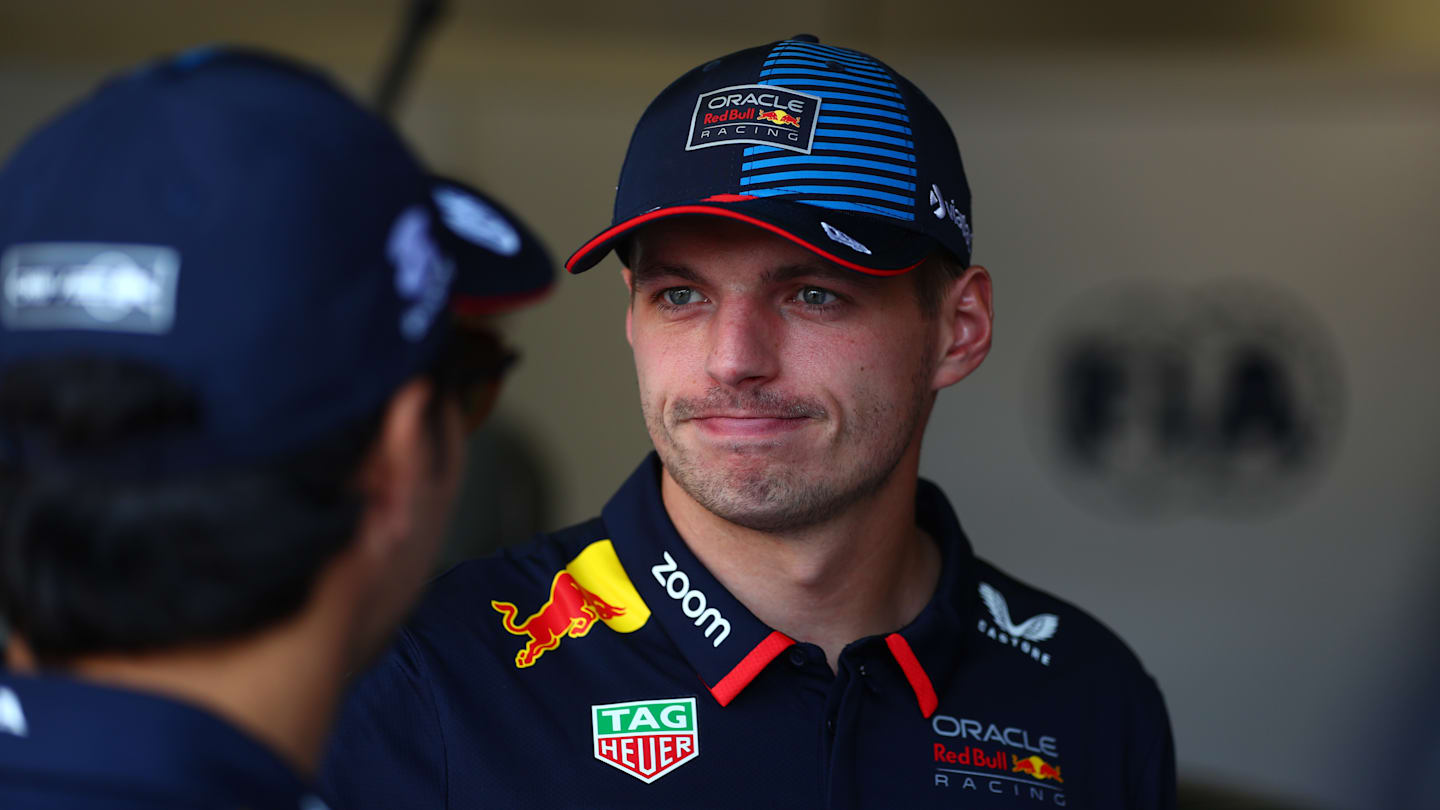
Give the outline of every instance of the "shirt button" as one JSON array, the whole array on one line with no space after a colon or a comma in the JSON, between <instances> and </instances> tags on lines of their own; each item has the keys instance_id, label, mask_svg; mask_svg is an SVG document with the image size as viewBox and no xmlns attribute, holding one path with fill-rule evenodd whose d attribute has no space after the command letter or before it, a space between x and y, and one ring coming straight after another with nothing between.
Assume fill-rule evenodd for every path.
<instances>
[{"instance_id":1,"label":"shirt button","mask_svg":"<svg viewBox=\"0 0 1440 810\"><path fill-rule=\"evenodd\" d=\"M792 647L789 653L789 660L795 667L803 667L807 662L807 657L804 651L797 647Z\"/></svg>"},{"instance_id":2,"label":"shirt button","mask_svg":"<svg viewBox=\"0 0 1440 810\"><path fill-rule=\"evenodd\" d=\"M865 677L867 674L866 664L860 664L858 667L858 673L861 677Z\"/></svg>"}]
</instances>

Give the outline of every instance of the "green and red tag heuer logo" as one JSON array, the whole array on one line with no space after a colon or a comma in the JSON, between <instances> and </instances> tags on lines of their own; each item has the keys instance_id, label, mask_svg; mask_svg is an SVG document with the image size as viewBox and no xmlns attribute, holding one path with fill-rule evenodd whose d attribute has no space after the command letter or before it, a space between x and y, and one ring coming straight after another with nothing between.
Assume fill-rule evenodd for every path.
<instances>
[{"instance_id":1,"label":"green and red tag heuer logo","mask_svg":"<svg viewBox=\"0 0 1440 810\"><path fill-rule=\"evenodd\" d=\"M630 774L648 784L698 756L698 722L695 697L625 702L591 706L596 758Z\"/></svg>"}]
</instances>

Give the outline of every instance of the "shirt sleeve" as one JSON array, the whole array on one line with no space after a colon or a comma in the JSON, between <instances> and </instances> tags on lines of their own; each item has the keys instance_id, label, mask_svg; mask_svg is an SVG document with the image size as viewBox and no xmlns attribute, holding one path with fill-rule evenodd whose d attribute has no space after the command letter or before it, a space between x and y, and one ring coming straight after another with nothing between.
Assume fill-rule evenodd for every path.
<instances>
[{"instance_id":1,"label":"shirt sleeve","mask_svg":"<svg viewBox=\"0 0 1440 810\"><path fill-rule=\"evenodd\" d=\"M1136 753L1133 765L1134 771L1129 780L1132 792L1127 805L1135 810L1175 810L1177 803L1175 752L1171 727L1162 695L1152 679L1147 678L1137 697Z\"/></svg>"},{"instance_id":2,"label":"shirt sleeve","mask_svg":"<svg viewBox=\"0 0 1440 810\"><path fill-rule=\"evenodd\" d=\"M445 740L433 696L425 676L423 658L410 635L403 631L376 667L363 675L343 705L321 769L319 782L321 793L334 810L391 810L402 807L429 810L447 807L448 794Z\"/></svg>"}]
</instances>

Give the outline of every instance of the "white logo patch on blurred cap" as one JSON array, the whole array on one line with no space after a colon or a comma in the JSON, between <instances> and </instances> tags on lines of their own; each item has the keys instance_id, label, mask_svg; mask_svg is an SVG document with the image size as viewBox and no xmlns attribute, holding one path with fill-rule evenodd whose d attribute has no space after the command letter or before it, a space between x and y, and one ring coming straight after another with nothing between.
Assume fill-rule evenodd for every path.
<instances>
[{"instance_id":1,"label":"white logo patch on blurred cap","mask_svg":"<svg viewBox=\"0 0 1440 810\"><path fill-rule=\"evenodd\" d=\"M414 303L402 313L400 325L402 334L413 342L423 338L447 303L450 283L454 275L454 264L437 249L429 231L430 218L422 206L416 205L408 208L397 217L387 240L387 255L395 267L395 288L401 298Z\"/></svg>"},{"instance_id":2,"label":"white logo patch on blurred cap","mask_svg":"<svg viewBox=\"0 0 1440 810\"><path fill-rule=\"evenodd\" d=\"M521 239L517 231L504 216L487 203L473 195L452 187L440 187L433 192L433 197L445 223L450 230L469 241L500 255L514 257L521 249Z\"/></svg>"},{"instance_id":3,"label":"white logo patch on blurred cap","mask_svg":"<svg viewBox=\"0 0 1440 810\"><path fill-rule=\"evenodd\" d=\"M0 687L0 733L6 733L20 737L28 737L28 729L25 715L18 697L14 691L6 687Z\"/></svg>"},{"instance_id":4,"label":"white logo patch on blurred cap","mask_svg":"<svg viewBox=\"0 0 1440 810\"><path fill-rule=\"evenodd\" d=\"M10 246L0 259L0 324L11 330L45 330L78 329L115 332L162 334L168 332L173 324L180 257L172 247L86 243L23 243Z\"/></svg>"}]
</instances>

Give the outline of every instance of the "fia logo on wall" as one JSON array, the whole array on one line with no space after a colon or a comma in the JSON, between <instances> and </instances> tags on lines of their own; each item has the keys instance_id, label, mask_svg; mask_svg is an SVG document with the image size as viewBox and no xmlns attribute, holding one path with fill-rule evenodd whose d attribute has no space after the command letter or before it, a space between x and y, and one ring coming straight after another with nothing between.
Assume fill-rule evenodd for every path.
<instances>
[{"instance_id":1,"label":"fia logo on wall","mask_svg":"<svg viewBox=\"0 0 1440 810\"><path fill-rule=\"evenodd\" d=\"M1110 285L1082 295L1068 306L1040 366L1032 421L1066 488L1086 505L1107 512L1163 517L1182 514L1251 515L1275 510L1294 500L1325 466L1341 428L1344 395L1339 363L1327 328L1289 291L1248 280L1174 286L1138 282Z\"/></svg>"}]
</instances>

